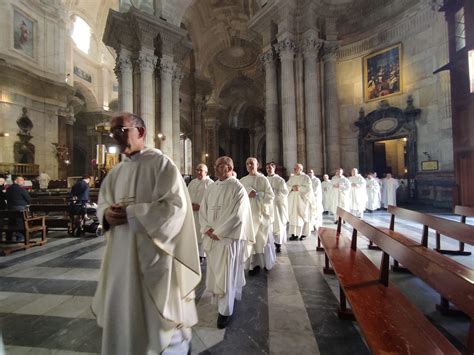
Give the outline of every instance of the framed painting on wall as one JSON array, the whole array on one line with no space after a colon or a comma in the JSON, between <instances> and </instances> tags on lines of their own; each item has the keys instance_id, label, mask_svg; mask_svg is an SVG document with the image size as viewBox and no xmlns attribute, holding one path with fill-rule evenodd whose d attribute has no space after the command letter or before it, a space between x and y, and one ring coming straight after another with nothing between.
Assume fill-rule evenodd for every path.
<instances>
[{"instance_id":1,"label":"framed painting on wall","mask_svg":"<svg viewBox=\"0 0 474 355\"><path fill-rule=\"evenodd\" d=\"M33 35L34 33L33 22L18 11L14 10L13 27L13 32L14 48L18 50L31 57L33 57Z\"/></svg>"},{"instance_id":2,"label":"framed painting on wall","mask_svg":"<svg viewBox=\"0 0 474 355\"><path fill-rule=\"evenodd\" d=\"M401 62L402 52L401 43L390 47L369 55L363 58L363 70L364 98L365 102L375 100L402 93L402 81Z\"/></svg>"}]
</instances>

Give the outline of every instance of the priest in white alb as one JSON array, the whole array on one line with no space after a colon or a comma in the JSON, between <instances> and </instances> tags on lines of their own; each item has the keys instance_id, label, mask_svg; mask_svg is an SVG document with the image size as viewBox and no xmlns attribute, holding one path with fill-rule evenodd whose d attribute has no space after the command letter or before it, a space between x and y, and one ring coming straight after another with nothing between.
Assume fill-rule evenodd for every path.
<instances>
[{"instance_id":1,"label":"priest in white alb","mask_svg":"<svg viewBox=\"0 0 474 355\"><path fill-rule=\"evenodd\" d=\"M323 181L321 182L322 194L322 201L324 213L328 213L330 205L330 201L332 189L331 180L330 182L328 174L324 174L323 177Z\"/></svg>"},{"instance_id":2,"label":"priest in white alb","mask_svg":"<svg viewBox=\"0 0 474 355\"><path fill-rule=\"evenodd\" d=\"M343 175L343 168L337 168L335 174L331 180L332 189L330 203L330 211L333 213L334 223L337 223L338 217L337 212L337 208L340 207L348 211L349 211L350 196L349 196L351 185L350 181Z\"/></svg>"},{"instance_id":3,"label":"priest in white alb","mask_svg":"<svg viewBox=\"0 0 474 355\"><path fill-rule=\"evenodd\" d=\"M266 164L267 178L275 195L273 206L273 226L272 230L275 242L276 252L280 253L282 244L286 243L287 239L288 208L288 189L285 180L275 173L276 166L274 162Z\"/></svg>"},{"instance_id":4,"label":"priest in white alb","mask_svg":"<svg viewBox=\"0 0 474 355\"><path fill-rule=\"evenodd\" d=\"M374 178L374 174L373 173L369 173L366 180L367 198L368 196L367 203L367 209L371 214L374 210L378 210L381 206L380 195L380 185L378 181Z\"/></svg>"},{"instance_id":5,"label":"priest in white alb","mask_svg":"<svg viewBox=\"0 0 474 355\"><path fill-rule=\"evenodd\" d=\"M249 198L252 214L252 219L256 242L253 246L252 254L248 263L249 275L251 276L257 274L264 266L267 270L271 270L276 260L276 256L272 231L273 209L274 193L268 180L265 176L258 172L259 165L257 159L253 157L249 157L246 161L247 175L240 179L240 181L246 190Z\"/></svg>"},{"instance_id":6,"label":"priest in white alb","mask_svg":"<svg viewBox=\"0 0 474 355\"><path fill-rule=\"evenodd\" d=\"M305 239L310 233L309 223L310 219L310 200L312 192L312 184L311 180L303 171L303 165L298 163L294 167L294 174L291 175L287 183L289 191L288 200L289 226L289 234L291 234L290 240Z\"/></svg>"},{"instance_id":7,"label":"priest in white alb","mask_svg":"<svg viewBox=\"0 0 474 355\"><path fill-rule=\"evenodd\" d=\"M382 196L382 204L385 209L390 205L396 206L396 192L399 186L399 182L398 179L393 178L391 173L387 173L385 178L383 179L382 180L382 189L383 187Z\"/></svg>"},{"instance_id":8,"label":"priest in white alb","mask_svg":"<svg viewBox=\"0 0 474 355\"><path fill-rule=\"evenodd\" d=\"M366 208L367 200L366 180L364 178L360 173L359 175L358 169L354 168L351 171L351 176L348 178L351 184L350 193L350 212L354 215L360 218L363 218L363 214Z\"/></svg>"},{"instance_id":9,"label":"priest in white alb","mask_svg":"<svg viewBox=\"0 0 474 355\"><path fill-rule=\"evenodd\" d=\"M196 178L191 181L188 186L188 189L192 204L196 232L198 239L199 255L202 263L205 257L204 252L202 248L202 239L203 237L200 231L199 216L199 208L205 192L209 186L214 181L208 177L208 167L202 163L197 165L196 170Z\"/></svg>"},{"instance_id":10,"label":"priest in white alb","mask_svg":"<svg viewBox=\"0 0 474 355\"><path fill-rule=\"evenodd\" d=\"M175 354L185 354L189 351L191 338L191 327L198 322L193 291L200 282L201 276L197 242L190 199L183 178L174 163L157 149L144 147L146 131L145 124L141 118L130 113L122 113L111 120L111 135L116 141L123 156L122 161L111 170L102 183L99 195L97 214L105 230L106 245L96 292L92 302L92 309L96 316L98 324L103 328L101 353L105 355L123 355L132 354L141 355L166 353Z\"/></svg>"},{"instance_id":11,"label":"priest in white alb","mask_svg":"<svg viewBox=\"0 0 474 355\"><path fill-rule=\"evenodd\" d=\"M201 232L204 236L203 247L207 257L206 288L213 296L213 300L217 302L219 315L217 321L217 327L221 329L227 326L233 313L235 299L240 300L242 295L242 289L245 283L244 265L250 256L252 247L255 242L250 203L247 192L241 183L232 174L234 166L231 157L224 156L218 158L215 163L215 174L218 179L207 189L201 202L199 213Z\"/></svg>"},{"instance_id":12,"label":"priest in white alb","mask_svg":"<svg viewBox=\"0 0 474 355\"><path fill-rule=\"evenodd\" d=\"M323 219L322 214L323 214L322 193L322 185L320 179L314 175L314 170L310 169L308 173L312 183L312 189L313 195L312 202L310 205L310 211L311 229L316 231L317 234L320 226L321 227L323 223Z\"/></svg>"}]
</instances>

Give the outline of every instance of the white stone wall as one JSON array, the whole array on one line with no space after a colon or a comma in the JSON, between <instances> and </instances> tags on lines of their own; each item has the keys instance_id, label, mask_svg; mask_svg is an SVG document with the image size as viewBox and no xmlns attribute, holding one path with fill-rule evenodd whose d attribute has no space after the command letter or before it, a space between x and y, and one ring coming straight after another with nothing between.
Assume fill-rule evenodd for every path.
<instances>
[{"instance_id":1,"label":"white stone wall","mask_svg":"<svg viewBox=\"0 0 474 355\"><path fill-rule=\"evenodd\" d=\"M377 108L379 101L363 102L363 57L398 43L402 44L402 68L403 94L388 97L389 105L405 109L408 95L412 95L415 107L421 109L421 117L417 120L418 138L418 163L426 159L422 152L428 152L432 158L439 161L440 172L453 172L453 160L449 76L448 72L433 74L434 71L448 62L447 31L443 14L432 10L429 5L421 5L415 9L410 10L412 16L406 16L401 19L386 25L386 29L378 32L371 31L364 40L342 46L338 53L337 80L340 109L341 146L342 164L345 169L358 166L358 130L353 123L358 119L360 107L364 108L366 114Z\"/></svg>"}]
</instances>

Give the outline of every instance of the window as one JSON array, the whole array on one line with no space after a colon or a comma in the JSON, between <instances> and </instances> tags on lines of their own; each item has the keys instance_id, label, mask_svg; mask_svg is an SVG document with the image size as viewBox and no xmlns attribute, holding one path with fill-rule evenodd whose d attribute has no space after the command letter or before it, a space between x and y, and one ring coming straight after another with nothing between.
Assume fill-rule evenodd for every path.
<instances>
[{"instance_id":1,"label":"window","mask_svg":"<svg viewBox=\"0 0 474 355\"><path fill-rule=\"evenodd\" d=\"M470 92L473 93L474 93L474 50L470 50L468 53L468 62L469 68L470 86Z\"/></svg>"},{"instance_id":2,"label":"window","mask_svg":"<svg viewBox=\"0 0 474 355\"><path fill-rule=\"evenodd\" d=\"M458 51L465 47L466 44L465 25L464 9L463 7L455 13L455 37L456 51Z\"/></svg>"},{"instance_id":3,"label":"window","mask_svg":"<svg viewBox=\"0 0 474 355\"><path fill-rule=\"evenodd\" d=\"M73 29L72 38L77 47L82 51L87 54L89 53L91 34L91 30L89 25L81 18L76 16Z\"/></svg>"}]
</instances>

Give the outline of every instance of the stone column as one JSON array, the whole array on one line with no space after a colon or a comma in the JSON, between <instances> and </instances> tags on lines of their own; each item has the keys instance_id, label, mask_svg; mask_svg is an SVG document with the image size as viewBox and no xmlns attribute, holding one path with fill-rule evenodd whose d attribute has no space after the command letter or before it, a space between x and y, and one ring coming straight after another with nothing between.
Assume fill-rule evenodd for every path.
<instances>
[{"instance_id":1,"label":"stone column","mask_svg":"<svg viewBox=\"0 0 474 355\"><path fill-rule=\"evenodd\" d=\"M323 58L324 62L325 102L324 101L326 137L326 162L327 160L326 172L332 174L335 170L341 166L340 140L339 125L339 112L337 88L336 69L336 53L339 46L338 41L326 41L324 44L324 54Z\"/></svg>"},{"instance_id":2,"label":"stone column","mask_svg":"<svg viewBox=\"0 0 474 355\"><path fill-rule=\"evenodd\" d=\"M172 91L172 130L173 160L177 167L181 167L181 160L183 156L181 146L181 139L180 132L181 134L180 119L180 86L183 75L180 67L176 67L173 74Z\"/></svg>"},{"instance_id":3,"label":"stone column","mask_svg":"<svg viewBox=\"0 0 474 355\"><path fill-rule=\"evenodd\" d=\"M173 158L173 139L172 116L172 77L175 67L172 56L162 54L160 63L161 85L161 123L160 127L161 133L165 136L161 143L161 149L168 157Z\"/></svg>"},{"instance_id":4,"label":"stone column","mask_svg":"<svg viewBox=\"0 0 474 355\"><path fill-rule=\"evenodd\" d=\"M265 77L266 81L265 92L265 119L266 141L266 153L265 162L274 162L281 165L280 158L280 145L279 131L278 108L277 76L275 62L275 55L271 47L260 57L265 69Z\"/></svg>"},{"instance_id":5,"label":"stone column","mask_svg":"<svg viewBox=\"0 0 474 355\"><path fill-rule=\"evenodd\" d=\"M219 152L219 122L217 118L217 115L220 108L217 104L209 104L206 111L204 122L204 127L205 131L204 133L206 150L206 154L208 154L206 161L206 163L210 172L213 171L213 165L218 156Z\"/></svg>"},{"instance_id":6,"label":"stone column","mask_svg":"<svg viewBox=\"0 0 474 355\"><path fill-rule=\"evenodd\" d=\"M207 106L207 100L205 96L197 96L195 99L194 111L193 132L193 138L192 142L193 146L193 167L195 167L200 163L204 162L203 155L203 132L202 128L204 111L205 113Z\"/></svg>"},{"instance_id":7,"label":"stone column","mask_svg":"<svg viewBox=\"0 0 474 355\"><path fill-rule=\"evenodd\" d=\"M293 40L287 38L278 43L277 47L281 60L281 78L282 118L283 148L283 166L287 169L288 175L297 161L297 148L296 125L296 112L295 91L294 68L294 60L295 44Z\"/></svg>"},{"instance_id":8,"label":"stone column","mask_svg":"<svg viewBox=\"0 0 474 355\"><path fill-rule=\"evenodd\" d=\"M145 140L145 144L150 147L155 147L156 135L155 123L154 88L154 72L158 58L153 54L153 50L149 49L142 49L137 59L137 67L140 73L140 115L143 119L147 128L147 134Z\"/></svg>"},{"instance_id":9,"label":"stone column","mask_svg":"<svg viewBox=\"0 0 474 355\"><path fill-rule=\"evenodd\" d=\"M323 41L315 37L305 38L304 45L304 75L305 79L304 84L305 114L305 133L307 166L306 170L314 169L316 175L324 173L323 160L322 138L321 115L321 105L320 78L318 62L318 54Z\"/></svg>"},{"instance_id":10,"label":"stone column","mask_svg":"<svg viewBox=\"0 0 474 355\"><path fill-rule=\"evenodd\" d=\"M114 71L117 77L119 88L119 105L120 111L129 112L133 112L133 71L131 59L131 52L123 48L118 51L116 61L116 65Z\"/></svg>"}]
</instances>

